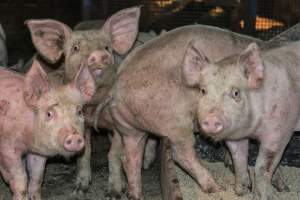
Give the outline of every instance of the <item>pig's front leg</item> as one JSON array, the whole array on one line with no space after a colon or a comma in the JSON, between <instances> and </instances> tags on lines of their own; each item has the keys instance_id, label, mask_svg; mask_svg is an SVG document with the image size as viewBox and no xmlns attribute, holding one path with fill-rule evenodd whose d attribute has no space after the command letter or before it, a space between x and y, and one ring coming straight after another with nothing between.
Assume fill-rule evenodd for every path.
<instances>
[{"instance_id":1,"label":"pig's front leg","mask_svg":"<svg viewBox=\"0 0 300 200\"><path fill-rule=\"evenodd\" d=\"M26 158L27 163L27 167L29 178L28 191L30 200L41 200L41 187L43 180L45 166L47 158L39 155L32 154L28 154Z\"/></svg>"},{"instance_id":2,"label":"pig's front leg","mask_svg":"<svg viewBox=\"0 0 300 200\"><path fill-rule=\"evenodd\" d=\"M88 189L91 182L91 162L90 164L91 158L91 128L85 128L85 140L86 142L84 151L82 155L78 156L77 163L77 171L76 184L76 188L75 192L80 193L87 192Z\"/></svg>"},{"instance_id":3,"label":"pig's front leg","mask_svg":"<svg viewBox=\"0 0 300 200\"><path fill-rule=\"evenodd\" d=\"M234 168L235 176L235 190L236 194L240 196L246 194L249 190L250 187L251 189L251 183L248 171L248 156L249 140L247 139L242 139L244 140L234 141L226 141L226 143L231 153Z\"/></svg>"},{"instance_id":4,"label":"pig's front leg","mask_svg":"<svg viewBox=\"0 0 300 200\"><path fill-rule=\"evenodd\" d=\"M221 187L216 183L214 179L205 167L202 166L199 159L196 154L195 147L194 149L195 141L194 136L192 131L186 132L188 131L179 131L175 133L173 129L173 133L172 133L174 137L169 138L171 141L172 146L174 153L174 157L175 161L193 177L198 183L204 191L209 193L221 191Z\"/></svg>"},{"instance_id":5,"label":"pig's front leg","mask_svg":"<svg viewBox=\"0 0 300 200\"><path fill-rule=\"evenodd\" d=\"M21 155L11 155L12 153L13 152L9 151L5 153L1 152L1 158L0 169L3 177L7 183L8 183L13 194L13 200L28 200L27 185L27 180L26 171L21 158Z\"/></svg>"},{"instance_id":6,"label":"pig's front leg","mask_svg":"<svg viewBox=\"0 0 300 200\"><path fill-rule=\"evenodd\" d=\"M123 156L122 138L116 130L114 130L113 133L112 137L110 137L111 141L111 144L110 149L108 154L109 166L109 184L108 195L113 198L117 198L117 199L121 198L121 194L125 188L125 178L123 172L121 157Z\"/></svg>"}]
</instances>

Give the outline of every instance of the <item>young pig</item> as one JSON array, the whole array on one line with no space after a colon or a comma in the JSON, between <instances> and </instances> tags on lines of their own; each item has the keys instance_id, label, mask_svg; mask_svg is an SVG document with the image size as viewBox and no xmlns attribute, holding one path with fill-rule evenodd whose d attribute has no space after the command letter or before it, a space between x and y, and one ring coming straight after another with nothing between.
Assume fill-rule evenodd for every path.
<instances>
[{"instance_id":1,"label":"young pig","mask_svg":"<svg viewBox=\"0 0 300 200\"><path fill-rule=\"evenodd\" d=\"M255 199L261 199L266 200L273 199L271 182L272 176L279 176L277 167L285 148L291 137L299 119L300 107L299 103L300 99L300 42L295 42L283 47L267 51L260 52L259 47L254 43L250 44L242 53L233 55L216 62L210 61L205 52L195 41L191 41L187 49L183 64L182 70L184 79L187 86L193 88L197 97L197 108L195 108L197 118L200 125L205 134L218 141L225 140L232 155L235 172L235 190L242 192L246 190L250 185L250 181L247 168L249 138L257 139L260 145L255 167L255 176L253 182Z\"/></svg>"},{"instance_id":2,"label":"young pig","mask_svg":"<svg viewBox=\"0 0 300 200\"><path fill-rule=\"evenodd\" d=\"M40 199L40 190L35 189L37 185L32 185L32 179L41 176L40 172L35 169L35 160L40 159L44 162L38 162L44 164L46 157L53 156L58 154L67 157L71 156L83 149L85 144L84 133L84 120L82 112L83 104L91 99L95 90L95 82L87 67L82 67L77 74L75 79L70 84L62 86L57 86L50 83L46 74L37 60L34 60L30 71L24 76L18 73L7 70L3 68L0 69L0 89L1 93L0 104L0 170L3 177L9 185L12 192L14 200ZM22 157L28 154L33 154L28 156L29 186L29 196L27 190L27 181L26 170L22 162Z\"/></svg>"}]
</instances>

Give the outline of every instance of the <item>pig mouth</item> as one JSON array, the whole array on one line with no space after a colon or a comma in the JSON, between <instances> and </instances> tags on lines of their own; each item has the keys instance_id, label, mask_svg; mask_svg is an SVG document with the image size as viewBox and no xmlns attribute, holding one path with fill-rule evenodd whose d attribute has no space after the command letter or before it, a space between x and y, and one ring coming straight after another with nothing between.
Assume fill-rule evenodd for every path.
<instances>
[{"instance_id":1,"label":"pig mouth","mask_svg":"<svg viewBox=\"0 0 300 200\"><path fill-rule=\"evenodd\" d=\"M101 75L103 70L98 68L94 69L93 68L92 72L95 77L97 77Z\"/></svg>"}]
</instances>

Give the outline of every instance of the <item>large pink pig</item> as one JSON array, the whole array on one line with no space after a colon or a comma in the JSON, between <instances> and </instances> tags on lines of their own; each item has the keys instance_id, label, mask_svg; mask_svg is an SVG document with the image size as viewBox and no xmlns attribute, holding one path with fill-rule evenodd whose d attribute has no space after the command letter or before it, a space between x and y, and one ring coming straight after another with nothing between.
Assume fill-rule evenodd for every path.
<instances>
[{"instance_id":1,"label":"large pink pig","mask_svg":"<svg viewBox=\"0 0 300 200\"><path fill-rule=\"evenodd\" d=\"M39 61L34 60L31 69L25 76L2 68L0 70L0 89L1 93L0 102L0 171L5 180L9 185L13 194L13 200L40 199L40 191L33 179L37 177L42 176L41 172L36 170L35 161L42 159L46 160L47 156L61 155L68 157L84 149L85 144L84 133L84 119L82 113L82 108L83 104L91 99L95 90L95 82L87 67L81 67L75 78L70 84L61 86L51 84L46 74L40 65ZM22 162L22 157L27 155L29 178L29 195L27 191L27 179L26 170ZM40 165L46 162L38 162Z\"/></svg>"},{"instance_id":2,"label":"large pink pig","mask_svg":"<svg viewBox=\"0 0 300 200\"><path fill-rule=\"evenodd\" d=\"M232 156L234 165L236 181L235 189L238 194L242 194L247 190L251 183L248 173L247 167L249 139L256 139L260 145L258 155L255 166L255 175L252 185L254 189L254 195L255 199L269 200L273 199L273 195L271 183L272 179L277 179L280 172L277 167L285 148L291 137L294 130L299 130L299 125L297 125L299 119L300 109L299 103L300 99L300 43L296 42L285 46L267 51L261 51L256 43L252 43L244 50L240 53L230 56L215 62L210 60L205 54L205 52L195 41L191 41L187 49L185 58L183 64L183 75L186 85L195 91L195 95L198 99L195 113L204 133L216 140L225 140L228 146Z\"/></svg>"}]
</instances>

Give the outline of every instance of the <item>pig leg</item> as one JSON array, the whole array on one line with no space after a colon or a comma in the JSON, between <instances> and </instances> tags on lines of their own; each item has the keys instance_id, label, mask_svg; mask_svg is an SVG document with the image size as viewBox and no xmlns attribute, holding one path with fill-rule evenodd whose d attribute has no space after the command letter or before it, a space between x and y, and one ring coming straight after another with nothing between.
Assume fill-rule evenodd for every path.
<instances>
[{"instance_id":1,"label":"pig leg","mask_svg":"<svg viewBox=\"0 0 300 200\"><path fill-rule=\"evenodd\" d=\"M27 162L27 169L29 177L28 191L30 200L41 200L41 186L43 181L45 165L47 160L45 157L33 154L28 154L26 158Z\"/></svg>"},{"instance_id":2,"label":"pig leg","mask_svg":"<svg viewBox=\"0 0 300 200\"><path fill-rule=\"evenodd\" d=\"M111 145L110 150L108 154L109 166L109 188L108 195L114 198L120 199L122 191L125 189L124 177L121 158L123 153L122 148L122 139L118 132L114 131L112 136L111 139Z\"/></svg>"},{"instance_id":3,"label":"pig leg","mask_svg":"<svg viewBox=\"0 0 300 200\"><path fill-rule=\"evenodd\" d=\"M128 192L129 199L134 200L139 200L143 199L142 194L142 182L141 173L143 158L143 156L145 145L147 138L147 134L142 132L139 132L134 130L130 130L130 133L127 132L128 134L121 136L123 137L124 157L122 157L122 161L126 175L127 175L128 184L128 188L129 194Z\"/></svg>"},{"instance_id":4,"label":"pig leg","mask_svg":"<svg viewBox=\"0 0 300 200\"><path fill-rule=\"evenodd\" d=\"M90 162L91 158L91 128L87 127L86 126L85 133L85 142L86 140L85 148L83 154L78 157L77 162L77 170L76 187L75 192L80 193L88 192L87 191L91 182L91 166Z\"/></svg>"},{"instance_id":5,"label":"pig leg","mask_svg":"<svg viewBox=\"0 0 300 200\"><path fill-rule=\"evenodd\" d=\"M226 141L227 146L231 153L235 175L235 191L238 196L240 196L246 194L251 187L251 183L248 171L248 154L249 140L247 139L242 139L244 140L234 141Z\"/></svg>"},{"instance_id":6,"label":"pig leg","mask_svg":"<svg viewBox=\"0 0 300 200\"><path fill-rule=\"evenodd\" d=\"M232 157L228 149L226 147L224 151L224 158L223 163L224 161L224 165L226 168L230 168L229 169L233 174L234 172L234 168L233 164Z\"/></svg>"},{"instance_id":7,"label":"pig leg","mask_svg":"<svg viewBox=\"0 0 300 200\"><path fill-rule=\"evenodd\" d=\"M174 157L175 161L193 177L198 183L205 192L217 192L221 190L221 188L215 181L206 168L204 168L201 164L199 159L196 154L195 147L194 149L195 141L194 136L192 131L190 131L189 134L184 134L184 138L181 137L169 138L171 140L172 146L174 153ZM177 133L179 134L174 133L174 129L172 135L178 136L182 135L188 131L181 131Z\"/></svg>"},{"instance_id":8,"label":"pig leg","mask_svg":"<svg viewBox=\"0 0 300 200\"><path fill-rule=\"evenodd\" d=\"M7 152L1 155L2 161L0 168L3 177L7 183L8 183L13 194L13 200L28 200L27 187L27 180L26 171L23 165L23 163L20 155L16 155L12 157L8 155L13 153L11 152Z\"/></svg>"},{"instance_id":9,"label":"pig leg","mask_svg":"<svg viewBox=\"0 0 300 200\"><path fill-rule=\"evenodd\" d=\"M145 169L149 169L154 160L155 160L156 154L157 139L153 138L148 138L146 145L144 154L143 167Z\"/></svg>"},{"instance_id":10,"label":"pig leg","mask_svg":"<svg viewBox=\"0 0 300 200\"><path fill-rule=\"evenodd\" d=\"M279 165L273 176L272 180L272 184L276 189L279 192L288 192L290 191L289 188L285 182L284 178L281 171L280 167ZM226 149L225 148L224 163L225 167L228 167L231 172L234 173L234 167L232 162L232 158L228 150Z\"/></svg>"},{"instance_id":11,"label":"pig leg","mask_svg":"<svg viewBox=\"0 0 300 200\"><path fill-rule=\"evenodd\" d=\"M278 166L272 178L272 184L276 189L279 192L288 192L290 191L289 188L285 182L281 169L281 168L282 167Z\"/></svg>"},{"instance_id":12,"label":"pig leg","mask_svg":"<svg viewBox=\"0 0 300 200\"><path fill-rule=\"evenodd\" d=\"M272 176L281 158L285 148L288 142L290 137L281 138L281 136L278 141L273 141L269 138L268 137L268 141L264 142L262 140L260 147L258 156L256 161L255 170L255 183L254 187L255 191L254 196L256 199L265 200L272 199L272 187L271 182ZM290 134L286 134L285 136L290 136ZM273 145L276 144L278 145Z\"/></svg>"}]
</instances>

